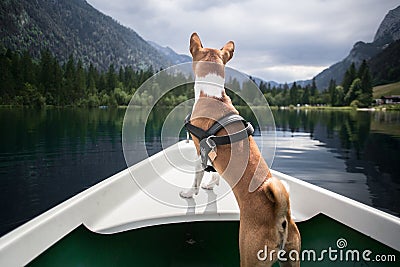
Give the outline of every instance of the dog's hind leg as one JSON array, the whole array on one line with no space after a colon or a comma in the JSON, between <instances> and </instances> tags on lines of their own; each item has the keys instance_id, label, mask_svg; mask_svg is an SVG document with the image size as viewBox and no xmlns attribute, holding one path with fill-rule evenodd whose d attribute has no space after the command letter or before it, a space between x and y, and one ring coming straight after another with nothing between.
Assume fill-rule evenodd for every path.
<instances>
[{"instance_id":1,"label":"dog's hind leg","mask_svg":"<svg viewBox=\"0 0 400 267\"><path fill-rule=\"evenodd\" d=\"M220 177L220 176L217 172L213 172L211 176L212 176L210 182L208 183L203 183L201 187L204 189L208 190L212 190L213 189L215 185L219 185Z\"/></svg>"},{"instance_id":2,"label":"dog's hind leg","mask_svg":"<svg viewBox=\"0 0 400 267\"><path fill-rule=\"evenodd\" d=\"M195 164L195 177L194 182L192 186L189 190L180 192L180 196L184 198L192 198L193 196L198 194L200 185L204 175L204 170L202 167L202 162L200 157L199 157Z\"/></svg>"}]
</instances>

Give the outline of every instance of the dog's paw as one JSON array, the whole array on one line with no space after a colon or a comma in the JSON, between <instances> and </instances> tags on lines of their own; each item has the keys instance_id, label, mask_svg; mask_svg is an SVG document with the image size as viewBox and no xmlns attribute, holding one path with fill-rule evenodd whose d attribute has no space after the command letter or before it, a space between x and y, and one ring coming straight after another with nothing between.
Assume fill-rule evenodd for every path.
<instances>
[{"instance_id":1,"label":"dog's paw","mask_svg":"<svg viewBox=\"0 0 400 267\"><path fill-rule=\"evenodd\" d=\"M204 189L207 190L214 190L212 189L216 186L214 185L219 185L220 177L219 175L215 173L216 174L212 174L212 178L210 182L208 183L204 183L200 186Z\"/></svg>"},{"instance_id":2,"label":"dog's paw","mask_svg":"<svg viewBox=\"0 0 400 267\"><path fill-rule=\"evenodd\" d=\"M186 191L182 191L180 192L180 196L183 198L193 198L193 196L198 194L199 190L197 189L192 188Z\"/></svg>"},{"instance_id":3,"label":"dog's paw","mask_svg":"<svg viewBox=\"0 0 400 267\"><path fill-rule=\"evenodd\" d=\"M209 182L211 183L204 183L200 186L204 189L207 190L213 190L213 188L214 188L216 184L213 182Z\"/></svg>"}]
</instances>

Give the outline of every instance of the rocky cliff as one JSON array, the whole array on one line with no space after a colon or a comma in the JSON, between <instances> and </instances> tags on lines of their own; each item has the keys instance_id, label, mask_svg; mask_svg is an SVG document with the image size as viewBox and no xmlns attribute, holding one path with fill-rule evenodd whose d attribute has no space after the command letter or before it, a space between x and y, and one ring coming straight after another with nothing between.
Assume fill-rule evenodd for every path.
<instances>
[{"instance_id":1,"label":"rocky cliff","mask_svg":"<svg viewBox=\"0 0 400 267\"><path fill-rule=\"evenodd\" d=\"M348 56L341 61L331 66L323 71L315 77L317 86L321 90L327 88L331 79L335 80L337 84L341 83L345 72L353 61L357 66L364 60L369 60L378 55L392 43L400 39L400 5L398 7L388 12L387 14L381 23L375 35L373 43L366 43L361 41L356 43L353 47Z\"/></svg>"}]
</instances>

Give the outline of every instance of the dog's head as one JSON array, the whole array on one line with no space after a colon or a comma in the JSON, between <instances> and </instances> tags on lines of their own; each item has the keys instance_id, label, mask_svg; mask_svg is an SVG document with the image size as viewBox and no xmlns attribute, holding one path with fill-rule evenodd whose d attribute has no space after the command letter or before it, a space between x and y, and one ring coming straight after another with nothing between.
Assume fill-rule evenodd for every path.
<instances>
[{"instance_id":1,"label":"dog's head","mask_svg":"<svg viewBox=\"0 0 400 267\"><path fill-rule=\"evenodd\" d=\"M193 33L190 38L190 52L193 58L193 69L196 77L204 77L208 74L216 74L224 78L224 65L233 57L234 49L234 42L232 41L227 42L221 49L208 48L204 48L199 37L197 33ZM216 64L210 64L214 62Z\"/></svg>"}]
</instances>

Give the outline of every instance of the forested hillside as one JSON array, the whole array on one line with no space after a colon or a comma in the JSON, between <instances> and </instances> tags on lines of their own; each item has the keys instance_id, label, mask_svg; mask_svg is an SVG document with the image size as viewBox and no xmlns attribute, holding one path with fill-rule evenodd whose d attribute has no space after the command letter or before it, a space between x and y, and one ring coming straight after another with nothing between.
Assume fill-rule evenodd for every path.
<instances>
[{"instance_id":1,"label":"forested hillside","mask_svg":"<svg viewBox=\"0 0 400 267\"><path fill-rule=\"evenodd\" d=\"M39 108L49 105L60 107L66 106L89 107L109 106L113 107L131 104L142 106L152 102L154 97L162 93L157 85L151 87L148 91L144 91L139 94L135 94L138 88L155 73L152 68L135 70L131 65L117 68L112 64L104 71L100 71L91 64L86 68L80 59L76 60L71 55L66 63L61 64L49 50L42 51L39 60L35 60L28 52L19 53L7 49L7 53L0 53L0 67L2 71L0 77L0 105L25 106ZM181 84L183 85L173 89L159 101L157 105L168 106L175 106L194 97L193 85L188 78L182 75L164 75L163 80L167 84Z\"/></svg>"},{"instance_id":2,"label":"forested hillside","mask_svg":"<svg viewBox=\"0 0 400 267\"><path fill-rule=\"evenodd\" d=\"M83 0L23 0L17 1L5 0L0 2L0 66L2 71L0 77L0 104L42 107L46 105L65 106L82 106L95 107L101 105L111 106L126 105L138 87L155 72L174 63L186 62L190 60L187 56L177 55L171 48L163 48L154 43L150 44L141 38L136 32L121 25L110 17L99 12ZM318 87L318 76L309 83L296 83L280 85L256 81L271 106L303 105L325 105L338 106L351 105L363 108L372 104L372 85L398 81L400 77L400 42L391 42L398 37L397 20L400 7L389 12L378 31L374 44L357 43L352 54L358 57L348 57L347 67L341 70L342 75L330 79L326 87ZM190 97L190 93L178 90L163 100L161 104L172 105ZM371 47L377 54L369 61L362 61L362 55L370 52ZM139 101L146 102L152 95L147 91L148 95L143 95ZM243 104L238 98L232 96L236 104Z\"/></svg>"},{"instance_id":3,"label":"forested hillside","mask_svg":"<svg viewBox=\"0 0 400 267\"><path fill-rule=\"evenodd\" d=\"M127 105L136 89L147 79L153 75L152 69L144 70L134 70L131 66L116 68L112 63L106 72L101 72L95 68L92 63L88 68L84 67L81 60L76 61L71 55L65 64L61 64L52 54L49 50L42 51L39 61L33 60L28 52L21 53L9 50L4 54L0 54L0 67L2 71L0 78L0 104L8 104L20 106L42 107L46 105L64 106L69 105L89 107Z\"/></svg>"},{"instance_id":4,"label":"forested hillside","mask_svg":"<svg viewBox=\"0 0 400 267\"><path fill-rule=\"evenodd\" d=\"M117 67L130 65L135 69L146 69L152 66L155 70L170 65L170 60L145 41L133 30L123 26L110 17L105 15L98 11L83 0L1 0L0 5L0 52L5 52L6 48L16 51L27 51L36 59L40 57L41 51L49 49L61 63L67 62L70 56L81 60L83 65L87 67L91 64L99 70L104 72L112 64Z\"/></svg>"}]
</instances>

